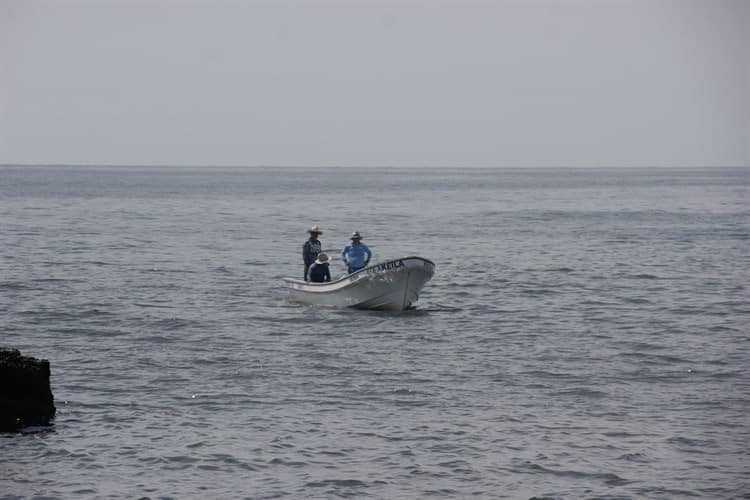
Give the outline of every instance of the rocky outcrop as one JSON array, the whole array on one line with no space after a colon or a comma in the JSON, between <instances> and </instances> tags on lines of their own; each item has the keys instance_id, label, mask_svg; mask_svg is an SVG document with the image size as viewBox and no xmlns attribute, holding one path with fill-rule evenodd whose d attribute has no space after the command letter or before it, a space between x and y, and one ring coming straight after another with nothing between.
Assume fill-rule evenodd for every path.
<instances>
[{"instance_id":1,"label":"rocky outcrop","mask_svg":"<svg viewBox=\"0 0 750 500\"><path fill-rule=\"evenodd\" d=\"M50 368L48 360L38 360L32 357L22 356L19 350L0 348L0 431L16 431L25 426L34 425L48 425L55 414L56 410L50 386Z\"/></svg>"}]
</instances>

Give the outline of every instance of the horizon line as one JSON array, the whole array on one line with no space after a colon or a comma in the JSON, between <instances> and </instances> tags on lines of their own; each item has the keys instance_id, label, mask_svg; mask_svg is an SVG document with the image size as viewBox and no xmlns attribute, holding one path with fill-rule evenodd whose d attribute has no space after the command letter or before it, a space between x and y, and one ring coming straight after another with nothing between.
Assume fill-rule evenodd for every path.
<instances>
[{"instance_id":1,"label":"horizon line","mask_svg":"<svg viewBox=\"0 0 750 500\"><path fill-rule=\"evenodd\" d=\"M522 166L504 165L500 166L452 165L309 165L266 165L262 164L252 165L219 165L197 164L107 164L85 163L0 163L0 168L17 167L60 167L107 168L171 168L202 169L215 168L240 169L298 169L302 168L319 169L467 169L607 169L686 169L717 168L750 168L750 164L724 165L598 165L562 165L546 166L542 165Z\"/></svg>"}]
</instances>

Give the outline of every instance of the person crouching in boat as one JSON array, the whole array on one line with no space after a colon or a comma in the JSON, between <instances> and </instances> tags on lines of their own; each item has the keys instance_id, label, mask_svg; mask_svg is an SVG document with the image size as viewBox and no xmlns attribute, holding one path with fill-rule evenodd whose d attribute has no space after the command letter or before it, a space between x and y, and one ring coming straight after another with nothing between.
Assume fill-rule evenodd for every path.
<instances>
[{"instance_id":1,"label":"person crouching in boat","mask_svg":"<svg viewBox=\"0 0 750 500\"><path fill-rule=\"evenodd\" d=\"M341 253L341 257L348 267L348 273L351 273L367 266L371 258L372 254L370 250L365 244L361 243L362 238L359 232L354 232L351 237L351 244L346 246Z\"/></svg>"},{"instance_id":2,"label":"person crouching in boat","mask_svg":"<svg viewBox=\"0 0 750 500\"><path fill-rule=\"evenodd\" d=\"M316 283L329 282L331 281L331 277L329 267L329 259L328 255L324 253L320 253L309 269L309 280Z\"/></svg>"},{"instance_id":3,"label":"person crouching in boat","mask_svg":"<svg viewBox=\"0 0 750 500\"><path fill-rule=\"evenodd\" d=\"M307 231L310 235L308 240L304 243L303 248L304 274L304 280L308 280L308 272L310 267L315 261L322 250L322 245L318 238L322 233L317 225L313 226Z\"/></svg>"}]
</instances>

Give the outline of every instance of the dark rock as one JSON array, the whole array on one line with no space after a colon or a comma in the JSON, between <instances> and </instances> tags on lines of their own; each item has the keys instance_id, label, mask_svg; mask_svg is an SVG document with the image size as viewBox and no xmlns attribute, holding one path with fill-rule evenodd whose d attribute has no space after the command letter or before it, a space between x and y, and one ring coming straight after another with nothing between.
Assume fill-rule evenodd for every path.
<instances>
[{"instance_id":1,"label":"dark rock","mask_svg":"<svg viewBox=\"0 0 750 500\"><path fill-rule=\"evenodd\" d=\"M48 360L38 360L32 357L22 356L19 350L0 348L0 431L16 431L25 426L34 425L48 425L55 414L56 410L50 386L50 368Z\"/></svg>"}]
</instances>

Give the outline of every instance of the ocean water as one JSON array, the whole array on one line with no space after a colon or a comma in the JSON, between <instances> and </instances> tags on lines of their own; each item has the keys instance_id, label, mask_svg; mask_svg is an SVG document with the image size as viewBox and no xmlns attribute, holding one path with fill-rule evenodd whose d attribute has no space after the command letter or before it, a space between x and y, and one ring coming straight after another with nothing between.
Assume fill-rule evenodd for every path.
<instances>
[{"instance_id":1,"label":"ocean water","mask_svg":"<svg viewBox=\"0 0 750 500\"><path fill-rule=\"evenodd\" d=\"M750 292L750 169L283 169L0 167L0 344L49 361L58 412L54 426L0 435L0 498L485 498L536 499L750 498ZM391 313L315 308L289 302L281 277L302 275L301 247L311 224L321 225L323 247L336 253L358 229L378 260L416 254L435 261L436 273L413 310Z\"/></svg>"}]
</instances>

